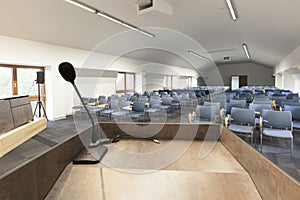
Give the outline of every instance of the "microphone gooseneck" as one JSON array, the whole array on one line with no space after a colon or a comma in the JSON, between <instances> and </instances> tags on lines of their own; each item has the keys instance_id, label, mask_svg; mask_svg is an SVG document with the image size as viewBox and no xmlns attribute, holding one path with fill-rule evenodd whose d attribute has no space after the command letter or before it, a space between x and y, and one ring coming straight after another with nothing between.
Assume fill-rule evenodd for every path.
<instances>
[{"instance_id":1,"label":"microphone gooseneck","mask_svg":"<svg viewBox=\"0 0 300 200\"><path fill-rule=\"evenodd\" d=\"M73 85L76 92L78 96L88 115L91 121L92 125L92 143L88 146L91 147L97 147L100 145L99 134L96 130L95 124L93 119L88 108L87 107L74 81L76 79L76 75L75 70L72 64L68 62L64 62L59 65L59 71L61 75L66 81L71 83Z\"/></svg>"}]
</instances>

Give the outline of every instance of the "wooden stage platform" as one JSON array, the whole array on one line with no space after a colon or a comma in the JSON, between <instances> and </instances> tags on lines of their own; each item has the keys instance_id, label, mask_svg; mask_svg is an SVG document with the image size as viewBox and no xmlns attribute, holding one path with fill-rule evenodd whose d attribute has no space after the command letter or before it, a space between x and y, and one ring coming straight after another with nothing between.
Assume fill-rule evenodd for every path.
<instances>
[{"instance_id":1,"label":"wooden stage platform","mask_svg":"<svg viewBox=\"0 0 300 200\"><path fill-rule=\"evenodd\" d=\"M260 195L250 177L243 167L239 164L220 142L217 142L211 152L203 159L199 158L199 151L205 142L201 141L192 141L194 142L180 140L172 141L163 140L160 144L155 144L150 141L136 140L121 140L120 142L109 145L109 150L100 164L96 165L68 165L46 198L47 199L98 199L115 200L128 199L132 200L137 199L167 199L178 200L187 199L191 200L196 199L252 199L261 199ZM153 153L161 151L162 158L159 159L149 156L147 160L134 155L144 155ZM166 162L168 155L175 158L177 155L176 149L183 150L187 147L186 151L171 163ZM129 160L122 159L124 152L128 152L133 155ZM174 151L163 151L171 144ZM113 168L118 166L118 170ZM115 166L104 166L109 165Z\"/></svg>"}]
</instances>

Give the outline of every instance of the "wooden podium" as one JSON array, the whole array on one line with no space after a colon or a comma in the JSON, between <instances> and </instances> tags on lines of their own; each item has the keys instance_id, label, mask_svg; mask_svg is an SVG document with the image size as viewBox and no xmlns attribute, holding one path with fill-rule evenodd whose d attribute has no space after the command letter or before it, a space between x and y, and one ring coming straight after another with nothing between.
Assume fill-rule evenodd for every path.
<instances>
[{"instance_id":1,"label":"wooden podium","mask_svg":"<svg viewBox=\"0 0 300 200\"><path fill-rule=\"evenodd\" d=\"M38 120L32 121L33 116L31 104L29 96L25 95L26 96L16 96L0 98L0 157L1 157L21 144L40 132L46 128L46 120L43 118L39 118Z\"/></svg>"}]
</instances>

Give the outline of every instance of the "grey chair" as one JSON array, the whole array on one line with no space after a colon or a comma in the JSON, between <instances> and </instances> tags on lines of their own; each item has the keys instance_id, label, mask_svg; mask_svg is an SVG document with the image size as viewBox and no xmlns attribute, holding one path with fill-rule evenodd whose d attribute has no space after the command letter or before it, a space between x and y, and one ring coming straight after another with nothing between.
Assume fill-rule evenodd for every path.
<instances>
[{"instance_id":1,"label":"grey chair","mask_svg":"<svg viewBox=\"0 0 300 200\"><path fill-rule=\"evenodd\" d=\"M149 97L145 96L139 96L138 98L138 102L146 103L147 102L147 98Z\"/></svg>"},{"instance_id":2,"label":"grey chair","mask_svg":"<svg viewBox=\"0 0 300 200\"><path fill-rule=\"evenodd\" d=\"M216 121L220 121L220 115L221 103L219 102L207 102L207 101L202 104L205 106L214 106L216 108L215 111L215 115Z\"/></svg>"},{"instance_id":3,"label":"grey chair","mask_svg":"<svg viewBox=\"0 0 300 200\"><path fill-rule=\"evenodd\" d=\"M161 121L162 114L161 111L161 107L162 109L161 103L159 99L150 99L149 106L149 107L145 109L145 112L147 116L146 117L151 119L151 121Z\"/></svg>"},{"instance_id":4,"label":"grey chair","mask_svg":"<svg viewBox=\"0 0 300 200\"><path fill-rule=\"evenodd\" d=\"M111 99L109 105L108 109L103 110L100 112L100 116L104 116L111 120L111 117L112 113L119 110L119 99Z\"/></svg>"},{"instance_id":5,"label":"grey chair","mask_svg":"<svg viewBox=\"0 0 300 200\"><path fill-rule=\"evenodd\" d=\"M241 104L242 108L246 108L246 104L247 106L246 102L247 103L245 99L232 99L228 102L231 104Z\"/></svg>"},{"instance_id":6,"label":"grey chair","mask_svg":"<svg viewBox=\"0 0 300 200\"><path fill-rule=\"evenodd\" d=\"M253 103L249 105L249 109L256 111L255 112L255 119L256 125L258 125L259 127L261 114L263 110L263 109L270 110L272 110L271 104L253 104Z\"/></svg>"},{"instance_id":7,"label":"grey chair","mask_svg":"<svg viewBox=\"0 0 300 200\"><path fill-rule=\"evenodd\" d=\"M255 104L267 104L272 105L272 101L268 100L258 100L254 99L252 103Z\"/></svg>"},{"instance_id":8,"label":"grey chair","mask_svg":"<svg viewBox=\"0 0 300 200\"><path fill-rule=\"evenodd\" d=\"M254 110L247 109L241 108L237 108L233 107L231 110L228 129L232 131L237 134L245 136L246 135L250 135L251 139L251 145L253 142L253 135L255 127L256 127L255 122L255 114Z\"/></svg>"},{"instance_id":9,"label":"grey chair","mask_svg":"<svg viewBox=\"0 0 300 200\"><path fill-rule=\"evenodd\" d=\"M143 122L145 119L145 104L141 102L134 102L132 106L132 110L127 116L132 119L138 121L139 121L141 118Z\"/></svg>"},{"instance_id":10,"label":"grey chair","mask_svg":"<svg viewBox=\"0 0 300 200\"><path fill-rule=\"evenodd\" d=\"M292 132L293 130L292 119L292 115L290 111L281 111L263 110L262 112L261 129L260 134L260 138L261 152L262 150L262 146L263 136L273 137L285 139L289 139L290 141L290 153L292 157L293 151L293 136Z\"/></svg>"},{"instance_id":11,"label":"grey chair","mask_svg":"<svg viewBox=\"0 0 300 200\"><path fill-rule=\"evenodd\" d=\"M112 118L116 121L122 121L122 120L124 121L125 120L127 115L130 112L127 110L123 109L123 108L131 105L131 102L129 101L121 101L119 110L117 111L112 112L111 114Z\"/></svg>"},{"instance_id":12,"label":"grey chair","mask_svg":"<svg viewBox=\"0 0 300 200\"><path fill-rule=\"evenodd\" d=\"M191 123L198 124L215 124L216 122L216 116L215 118L216 112L216 107L214 106L209 106L197 105L195 111L196 116L195 117L194 121Z\"/></svg>"},{"instance_id":13,"label":"grey chair","mask_svg":"<svg viewBox=\"0 0 300 200\"><path fill-rule=\"evenodd\" d=\"M300 129L300 106L289 105L285 105L284 108L285 111L290 111L292 115L293 127L293 128Z\"/></svg>"},{"instance_id":14,"label":"grey chair","mask_svg":"<svg viewBox=\"0 0 300 200\"><path fill-rule=\"evenodd\" d=\"M172 98L168 96L163 96L162 101L162 108L168 112L173 112L174 110L172 104Z\"/></svg>"}]
</instances>

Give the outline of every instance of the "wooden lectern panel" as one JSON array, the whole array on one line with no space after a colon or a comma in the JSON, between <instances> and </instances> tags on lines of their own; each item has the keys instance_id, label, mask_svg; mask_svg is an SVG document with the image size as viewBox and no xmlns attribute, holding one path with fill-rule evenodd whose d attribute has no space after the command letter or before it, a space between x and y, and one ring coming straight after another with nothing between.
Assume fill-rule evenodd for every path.
<instances>
[{"instance_id":1,"label":"wooden lectern panel","mask_svg":"<svg viewBox=\"0 0 300 200\"><path fill-rule=\"evenodd\" d=\"M3 133L8 131L14 128L14 124L10 107L9 101L0 101L0 133Z\"/></svg>"}]
</instances>

